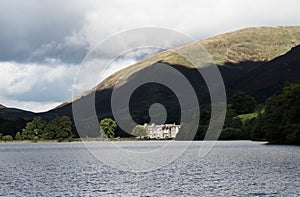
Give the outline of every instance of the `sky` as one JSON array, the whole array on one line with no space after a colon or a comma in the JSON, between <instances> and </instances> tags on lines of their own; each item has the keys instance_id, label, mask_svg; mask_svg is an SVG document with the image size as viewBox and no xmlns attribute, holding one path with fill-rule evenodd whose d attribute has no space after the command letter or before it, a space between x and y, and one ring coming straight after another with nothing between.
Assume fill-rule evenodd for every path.
<instances>
[{"instance_id":1,"label":"sky","mask_svg":"<svg viewBox=\"0 0 300 197\"><path fill-rule=\"evenodd\" d=\"M72 98L75 78L81 63L89 52L101 42L116 34L135 28L148 27L161 27L184 33L195 40L199 40L219 34L247 27L266 26L278 26L299 25L300 19L299 9L300 1L296 0L165 0L109 0L104 1L98 0L42 0L0 0L0 9L0 103L6 106L39 112L48 110ZM122 61L115 63L109 74L141 60L141 54L131 55ZM156 53L156 50L149 50L147 54L143 51L143 57ZM104 68L108 65L98 65Z\"/></svg>"}]
</instances>

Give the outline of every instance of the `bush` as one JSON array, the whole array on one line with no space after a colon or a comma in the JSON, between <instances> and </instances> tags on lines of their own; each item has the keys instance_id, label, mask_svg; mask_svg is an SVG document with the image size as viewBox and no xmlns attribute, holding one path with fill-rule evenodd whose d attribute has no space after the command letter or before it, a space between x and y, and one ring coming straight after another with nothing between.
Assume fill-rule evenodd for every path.
<instances>
[{"instance_id":1,"label":"bush","mask_svg":"<svg viewBox=\"0 0 300 197\"><path fill-rule=\"evenodd\" d=\"M140 138L144 137L148 135L149 131L147 127L140 125L138 125L133 129L132 134L132 135L136 136Z\"/></svg>"},{"instance_id":2,"label":"bush","mask_svg":"<svg viewBox=\"0 0 300 197\"><path fill-rule=\"evenodd\" d=\"M10 135L6 135L2 137L2 140L5 141L13 141L13 137Z\"/></svg>"}]
</instances>

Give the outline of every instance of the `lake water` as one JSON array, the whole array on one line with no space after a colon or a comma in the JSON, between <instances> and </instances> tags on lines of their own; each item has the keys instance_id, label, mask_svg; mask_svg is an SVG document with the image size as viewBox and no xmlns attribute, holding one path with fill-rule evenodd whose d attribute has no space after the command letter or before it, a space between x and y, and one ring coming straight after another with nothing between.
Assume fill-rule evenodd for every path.
<instances>
[{"instance_id":1,"label":"lake water","mask_svg":"<svg viewBox=\"0 0 300 197\"><path fill-rule=\"evenodd\" d=\"M266 145L260 142L240 141L231 141L225 142L219 141L206 157L199 157L199 148L202 142L193 142L184 154L167 166L148 172L137 172L123 171L109 166L95 158L81 142L57 143L0 144L0 196L122 196L173 196L177 195L186 196L300 196L300 146L292 146ZM133 151L139 149L142 153L143 147L160 147L167 141L151 141L149 142L118 142L122 146ZM116 149L108 149L106 145L111 142L87 142L100 150L111 152L111 156L117 158L121 153ZM170 156L177 151L176 147L171 147L168 151ZM178 142L178 147L182 146L182 142ZM135 166L140 164L137 160ZM122 159L125 164L126 159Z\"/></svg>"}]
</instances>

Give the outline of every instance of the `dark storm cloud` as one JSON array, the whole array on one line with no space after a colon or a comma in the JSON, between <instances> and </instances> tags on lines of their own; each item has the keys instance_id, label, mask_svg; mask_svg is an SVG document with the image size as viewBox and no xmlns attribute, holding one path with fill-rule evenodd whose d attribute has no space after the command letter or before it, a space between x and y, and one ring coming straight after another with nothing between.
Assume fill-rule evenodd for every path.
<instances>
[{"instance_id":1,"label":"dark storm cloud","mask_svg":"<svg viewBox=\"0 0 300 197\"><path fill-rule=\"evenodd\" d=\"M1 30L0 37L0 61L20 61L22 62L30 60L30 61L43 60L43 58L57 58L67 62L76 62L83 57L86 52L86 45L82 43L72 46L72 43L66 43L66 37L75 33L84 24L85 11L86 7L78 1L64 1L42 0L44 1L28 0L24 1L18 0L12 0L8 1L0 1L0 26ZM60 43L55 46L54 45L46 50L39 56L32 54L35 52L43 49L43 47L50 43ZM60 44L60 47L56 46Z\"/></svg>"}]
</instances>

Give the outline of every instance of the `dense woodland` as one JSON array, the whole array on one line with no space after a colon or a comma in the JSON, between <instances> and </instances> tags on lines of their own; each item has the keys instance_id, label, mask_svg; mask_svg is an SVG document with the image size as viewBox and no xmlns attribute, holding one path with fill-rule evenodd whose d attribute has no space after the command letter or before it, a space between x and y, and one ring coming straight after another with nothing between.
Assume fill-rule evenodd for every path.
<instances>
[{"instance_id":1,"label":"dense woodland","mask_svg":"<svg viewBox=\"0 0 300 197\"><path fill-rule=\"evenodd\" d=\"M227 115L223 129L219 139L222 140L246 140L267 141L271 143L282 144L300 144L300 82L296 83L290 84L283 88L282 94L272 96L267 99L264 105L255 103L257 102L252 97L241 92L235 93L228 101ZM195 140L201 140L204 138L210 118L210 107L208 106L201 110L200 124L196 135ZM184 139L185 133L179 133L179 137Z\"/></svg>"}]
</instances>

